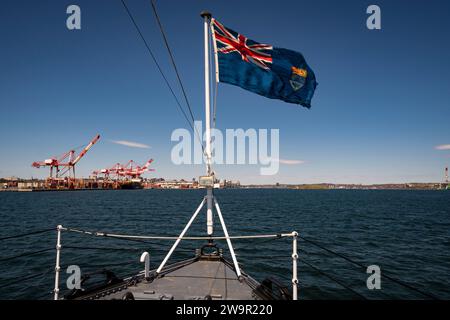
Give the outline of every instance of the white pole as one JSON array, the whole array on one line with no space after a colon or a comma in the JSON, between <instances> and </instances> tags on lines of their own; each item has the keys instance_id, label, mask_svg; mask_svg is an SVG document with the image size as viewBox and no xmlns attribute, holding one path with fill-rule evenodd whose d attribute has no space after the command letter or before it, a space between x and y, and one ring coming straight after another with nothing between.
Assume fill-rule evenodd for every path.
<instances>
[{"instance_id":1,"label":"white pole","mask_svg":"<svg viewBox=\"0 0 450 320\"><path fill-rule=\"evenodd\" d=\"M62 225L58 225L57 228L57 236L56 255L55 274L55 279L54 296L54 300L58 300L59 294L59 281L60 265L60 261L61 241L61 230L63 229Z\"/></svg>"},{"instance_id":2,"label":"white pole","mask_svg":"<svg viewBox=\"0 0 450 320\"><path fill-rule=\"evenodd\" d=\"M211 170L210 166L211 154L211 142L210 119L210 96L209 61L209 23L211 16L211 14L207 12L202 12L201 15L204 19L204 53L205 57L204 61L205 89L205 130L206 148L207 174L209 175Z\"/></svg>"},{"instance_id":3,"label":"white pole","mask_svg":"<svg viewBox=\"0 0 450 320\"><path fill-rule=\"evenodd\" d=\"M211 139L210 116L210 97L209 56L209 25L211 17L211 14L207 12L202 12L201 15L204 19L204 53L205 57L204 61L205 81L205 129L206 149L207 175L212 175L211 166ZM210 237L213 233L213 225L212 202L212 185L210 188L208 185L207 190L207 233Z\"/></svg>"},{"instance_id":4,"label":"white pole","mask_svg":"<svg viewBox=\"0 0 450 320\"><path fill-rule=\"evenodd\" d=\"M230 252L236 272L238 279L241 275L240 269L235 255L234 249L231 242L225 223L219 206L218 203L214 197L214 201L217 213L219 217L226 239Z\"/></svg>"},{"instance_id":5,"label":"white pole","mask_svg":"<svg viewBox=\"0 0 450 320\"><path fill-rule=\"evenodd\" d=\"M297 248L297 241L298 233L295 231L292 232L293 242L293 250L292 254L293 268L292 272L293 272L292 278L293 292L293 300L298 300L298 294L297 289L298 291L297 285L298 287L297 268L297 261L298 257Z\"/></svg>"},{"instance_id":6,"label":"white pole","mask_svg":"<svg viewBox=\"0 0 450 320\"><path fill-rule=\"evenodd\" d=\"M158 268L156 272L157 273L159 274L177 246L182 239L192 223L195 219L202 208L205 202L204 198L201 203L185 227L180 235L177 239L167 255L166 256L161 264Z\"/></svg>"},{"instance_id":7,"label":"white pole","mask_svg":"<svg viewBox=\"0 0 450 320\"><path fill-rule=\"evenodd\" d=\"M211 236L213 233L213 223L212 204L212 197L213 199L212 192L212 188L208 186L207 191L207 232L208 236Z\"/></svg>"}]
</instances>

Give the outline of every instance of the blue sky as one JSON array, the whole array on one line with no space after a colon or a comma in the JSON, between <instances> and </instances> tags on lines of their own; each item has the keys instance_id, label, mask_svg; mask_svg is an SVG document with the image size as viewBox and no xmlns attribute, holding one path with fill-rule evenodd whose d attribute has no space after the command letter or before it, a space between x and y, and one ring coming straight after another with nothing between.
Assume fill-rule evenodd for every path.
<instances>
[{"instance_id":1,"label":"blue sky","mask_svg":"<svg viewBox=\"0 0 450 320\"><path fill-rule=\"evenodd\" d=\"M450 54L449 33L450 3L446 1L294 1L280 0L271 5L261 5L261 1L183 1L168 0L156 2L197 120L203 116L203 25L198 12L207 8L222 23L255 40L302 52L316 74L319 84L310 110L259 96L227 84L220 84L218 102L218 128L280 128L280 159L305 161L301 164L282 164L276 176L260 176L258 165L217 166L219 178L238 179L245 183L303 183L324 182L347 183L372 183L443 180L444 167L450 163L450 150L437 150L436 146L450 144ZM187 126L124 10L119 0L57 0L39 1L5 0L0 11L0 115L0 176L44 177L48 170L31 168L31 163L86 143L98 132L103 137L79 164L77 173L86 177L92 170L132 159L140 163L154 157L156 172L146 176L190 179L204 173L203 165L175 165L171 163L170 152L175 143L170 141L172 130ZM175 87L176 81L149 3L145 0L127 0L128 4L151 47ZM80 5L82 13L82 30L70 31L66 28L66 7L71 4ZM382 14L382 30L371 31L366 28L366 7L371 4L380 5ZM150 149L129 147L112 143L111 140L125 140L150 145Z\"/></svg>"}]
</instances>

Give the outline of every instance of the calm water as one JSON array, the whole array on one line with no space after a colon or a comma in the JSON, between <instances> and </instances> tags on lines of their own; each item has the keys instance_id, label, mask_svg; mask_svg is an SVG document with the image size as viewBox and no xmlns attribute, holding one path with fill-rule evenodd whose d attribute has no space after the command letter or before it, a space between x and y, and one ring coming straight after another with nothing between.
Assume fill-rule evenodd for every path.
<instances>
[{"instance_id":1,"label":"calm water","mask_svg":"<svg viewBox=\"0 0 450 320\"><path fill-rule=\"evenodd\" d=\"M450 191L388 191L342 190L318 191L274 190L220 190L216 193L231 235L241 235L286 232L294 230L366 265L378 264L383 272L439 297L450 299ZM203 197L204 192L200 190L124 190L118 191L56 192L40 193L0 193L0 237L61 225L97 231L147 235L178 235ZM140 253L145 250L150 251L153 268L159 263L171 242L140 243L106 238L97 238L71 233L63 233L62 265L78 264L84 272L96 271L106 265L118 275L125 276L143 268L138 261ZM54 278L55 251L0 262L0 299L50 299ZM368 298L375 299L419 299L423 297L386 280L382 279L382 290L374 292L366 288L366 272L303 241L299 241L301 257ZM276 276L288 285L291 272L291 241L286 239L272 241L262 240L243 240L234 242L238 258L245 271L259 281L268 276ZM300 294L303 299L353 299L355 295L304 264L299 262ZM27 252L55 247L56 232L0 241L0 260ZM173 261L192 256L191 250L201 243L182 242L181 249ZM205 235L205 216L201 214L188 235ZM98 248L126 248L131 250L99 250ZM64 246L91 247L91 249L64 248ZM15 284L19 277L30 278ZM65 284L65 274L63 269L61 283Z\"/></svg>"}]
</instances>

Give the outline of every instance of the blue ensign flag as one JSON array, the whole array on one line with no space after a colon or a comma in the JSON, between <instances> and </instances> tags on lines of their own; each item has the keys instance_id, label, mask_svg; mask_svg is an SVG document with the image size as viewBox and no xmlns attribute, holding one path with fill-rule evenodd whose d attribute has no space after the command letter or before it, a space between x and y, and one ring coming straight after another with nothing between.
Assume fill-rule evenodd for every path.
<instances>
[{"instance_id":1,"label":"blue ensign flag","mask_svg":"<svg viewBox=\"0 0 450 320\"><path fill-rule=\"evenodd\" d=\"M232 84L269 98L282 100L286 102L299 104L310 109L313 95L317 84L314 73L307 64L302 54L294 51L256 42L224 26L216 20L212 19L214 45L215 44L217 50L219 81Z\"/></svg>"}]
</instances>

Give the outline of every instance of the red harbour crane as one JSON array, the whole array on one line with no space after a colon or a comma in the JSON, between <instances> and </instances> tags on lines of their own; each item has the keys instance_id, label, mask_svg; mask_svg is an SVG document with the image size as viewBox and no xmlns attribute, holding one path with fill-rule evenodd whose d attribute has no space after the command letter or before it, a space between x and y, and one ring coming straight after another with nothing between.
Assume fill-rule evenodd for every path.
<instances>
[{"instance_id":1,"label":"red harbour crane","mask_svg":"<svg viewBox=\"0 0 450 320\"><path fill-rule=\"evenodd\" d=\"M69 178L75 178L75 166L96 142L100 139L100 135L97 135L91 140L89 144L84 147L82 151L78 155L73 149L59 156L55 156L45 160L41 161L33 162L32 166L36 168L46 167L50 167L50 174L49 179L53 180L53 178L59 179L67 173ZM55 177L53 177L53 172L55 169Z\"/></svg>"},{"instance_id":2,"label":"red harbour crane","mask_svg":"<svg viewBox=\"0 0 450 320\"><path fill-rule=\"evenodd\" d=\"M120 174L122 175L129 178L134 179L140 178L140 176L144 173L148 171L154 171L154 169L149 169L150 164L153 162L153 159L148 160L143 166L136 165L136 163L135 162L131 160L128 164L128 165L124 167L124 171Z\"/></svg>"},{"instance_id":3,"label":"red harbour crane","mask_svg":"<svg viewBox=\"0 0 450 320\"><path fill-rule=\"evenodd\" d=\"M153 169L148 168L153 161L153 159L149 159L144 165L138 165L135 161L131 160L124 164L117 163L111 167L98 170L92 172L95 177L99 174L103 174L105 179L109 179L112 176L114 176L116 181L122 179L120 178L128 179L128 178L132 179L136 179L140 178L143 173L150 171L156 171Z\"/></svg>"}]
</instances>

